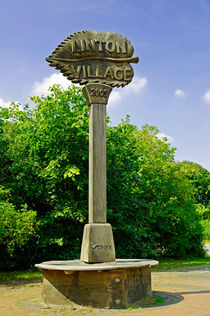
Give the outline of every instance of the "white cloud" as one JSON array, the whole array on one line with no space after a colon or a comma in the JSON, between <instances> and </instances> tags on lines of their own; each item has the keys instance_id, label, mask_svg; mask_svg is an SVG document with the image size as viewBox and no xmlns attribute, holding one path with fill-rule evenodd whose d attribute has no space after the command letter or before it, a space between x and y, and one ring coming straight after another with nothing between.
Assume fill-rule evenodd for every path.
<instances>
[{"instance_id":1,"label":"white cloud","mask_svg":"<svg viewBox=\"0 0 210 316\"><path fill-rule=\"evenodd\" d=\"M145 86L146 86L148 82L146 78L145 77L141 78L137 76L136 76L130 84L124 88L125 91L137 93L141 92Z\"/></svg>"},{"instance_id":2,"label":"white cloud","mask_svg":"<svg viewBox=\"0 0 210 316\"><path fill-rule=\"evenodd\" d=\"M114 106L115 105L119 104L124 96L131 93L140 93L146 86L148 82L146 78L146 77L141 78L137 76L136 76L129 85L128 85L122 89L123 88L118 88L121 90L117 91L112 91L112 92L109 99L108 105Z\"/></svg>"},{"instance_id":3,"label":"white cloud","mask_svg":"<svg viewBox=\"0 0 210 316\"><path fill-rule=\"evenodd\" d=\"M203 99L205 103L210 103L210 89L208 89L203 96Z\"/></svg>"},{"instance_id":4,"label":"white cloud","mask_svg":"<svg viewBox=\"0 0 210 316\"><path fill-rule=\"evenodd\" d=\"M65 89L67 89L70 84L71 86L71 82L64 77L61 73L57 74L58 73L54 73L48 77L43 78L43 80L39 82L35 82L35 83L32 88L31 94L41 96L42 94L45 95L49 94L48 88L54 84L59 84ZM121 90L113 90L110 96L108 104L113 106L119 104L124 95L131 93L140 93L144 88L147 84L147 80L145 77L141 78L136 76L130 84L122 89L123 88L118 88Z\"/></svg>"},{"instance_id":5,"label":"white cloud","mask_svg":"<svg viewBox=\"0 0 210 316\"><path fill-rule=\"evenodd\" d=\"M184 98L182 99L186 98L186 92L184 90L178 89L176 91L175 89L174 95L179 98Z\"/></svg>"},{"instance_id":6,"label":"white cloud","mask_svg":"<svg viewBox=\"0 0 210 316\"><path fill-rule=\"evenodd\" d=\"M60 85L65 89L67 89L71 83L69 80L60 73L59 74L55 73L54 73L48 77L43 78L43 80L39 82L35 82L35 83L32 88L31 94L34 95L38 96L45 95L49 94L48 88L53 85L55 84L59 84Z\"/></svg>"},{"instance_id":7,"label":"white cloud","mask_svg":"<svg viewBox=\"0 0 210 316\"><path fill-rule=\"evenodd\" d=\"M4 101L1 97L0 100L0 106L5 108L9 108L9 106L10 106L12 101L7 101L9 102ZM23 108L20 104L19 101L15 101L12 103L19 104L19 110L23 110Z\"/></svg>"},{"instance_id":8,"label":"white cloud","mask_svg":"<svg viewBox=\"0 0 210 316\"><path fill-rule=\"evenodd\" d=\"M108 104L111 105L115 105L119 103L120 103L120 102L122 98L122 93L119 91L112 91L110 96L109 99Z\"/></svg>"},{"instance_id":9,"label":"white cloud","mask_svg":"<svg viewBox=\"0 0 210 316\"><path fill-rule=\"evenodd\" d=\"M157 135L158 138L162 140L162 139L166 137L168 139L167 142L170 143L172 143L176 140L172 137L167 135L167 134L161 132L160 131Z\"/></svg>"},{"instance_id":10,"label":"white cloud","mask_svg":"<svg viewBox=\"0 0 210 316\"><path fill-rule=\"evenodd\" d=\"M4 101L1 97L0 99L0 105L1 107L5 107L8 108L11 102L10 101L8 102Z\"/></svg>"}]
</instances>

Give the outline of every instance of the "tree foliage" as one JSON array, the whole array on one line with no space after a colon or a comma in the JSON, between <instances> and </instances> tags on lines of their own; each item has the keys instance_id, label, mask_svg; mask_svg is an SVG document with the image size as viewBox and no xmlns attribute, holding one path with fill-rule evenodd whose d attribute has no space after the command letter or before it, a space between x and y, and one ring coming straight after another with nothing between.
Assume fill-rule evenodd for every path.
<instances>
[{"instance_id":1,"label":"tree foliage","mask_svg":"<svg viewBox=\"0 0 210 316\"><path fill-rule=\"evenodd\" d=\"M170 147L166 140L160 140L157 136L158 128L145 125L139 131L136 126L130 125L128 118L116 127L109 127L108 132L108 198L108 205L111 209L111 216L116 233L115 233L118 250L121 256L125 255L134 257L143 256L153 256L162 254L175 257L199 253L201 249L202 234L195 208L193 197L193 190L191 185L174 160L174 155L175 149Z\"/></svg>"},{"instance_id":2,"label":"tree foliage","mask_svg":"<svg viewBox=\"0 0 210 316\"><path fill-rule=\"evenodd\" d=\"M210 172L206 169L196 163L187 161L184 161L179 163L180 168L181 170L191 182L193 186L194 192L194 197L196 198L197 204L201 204L206 207L209 205L210 199Z\"/></svg>"},{"instance_id":3,"label":"tree foliage","mask_svg":"<svg viewBox=\"0 0 210 316\"><path fill-rule=\"evenodd\" d=\"M13 204L8 201L10 193L9 190L5 190L2 185L0 188L0 252L1 256L0 267L2 266L5 267L7 263L7 259L8 255L12 258L16 248L20 248L26 245L31 238L36 236L35 230L36 222L36 212L29 210L26 204L22 206L22 208L17 210Z\"/></svg>"},{"instance_id":4,"label":"tree foliage","mask_svg":"<svg viewBox=\"0 0 210 316\"><path fill-rule=\"evenodd\" d=\"M28 237L27 242L21 243L15 241L16 261L23 257L23 252L28 263L51 259L66 259L79 257L80 247L84 223L87 222L88 188L88 107L84 99L81 89L73 86L64 91L56 85L51 88L48 96L30 98L34 103L32 110L27 104L22 111L18 104L12 104L8 109L2 108L0 114L0 140L1 150L0 161L1 171L0 185L11 192L8 202L12 210L25 210L20 212L28 215L28 222L35 222L35 211L37 215L36 222L36 239ZM108 220L113 226L116 248L118 257L139 257L156 256L161 254L172 256L201 255L202 231L195 208L194 194L193 187L187 176L175 161L174 156L175 149L167 143L167 139L161 140L157 137L158 128L146 125L140 130L130 123L129 116L117 126L111 126L107 117L107 168Z\"/></svg>"},{"instance_id":5,"label":"tree foliage","mask_svg":"<svg viewBox=\"0 0 210 316\"><path fill-rule=\"evenodd\" d=\"M196 200L196 206L197 212L198 212L201 219L206 220L210 219L210 172L206 169L199 165L199 164L187 161L183 161L178 164L180 168L181 172L183 172L191 184L193 188L193 193L194 197Z\"/></svg>"}]
</instances>

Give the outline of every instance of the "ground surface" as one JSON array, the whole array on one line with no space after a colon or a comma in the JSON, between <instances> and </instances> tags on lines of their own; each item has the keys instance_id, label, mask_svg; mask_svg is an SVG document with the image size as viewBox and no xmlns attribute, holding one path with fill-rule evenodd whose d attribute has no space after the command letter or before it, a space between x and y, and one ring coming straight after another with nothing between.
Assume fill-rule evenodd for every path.
<instances>
[{"instance_id":1,"label":"ground surface","mask_svg":"<svg viewBox=\"0 0 210 316\"><path fill-rule=\"evenodd\" d=\"M165 293L161 293L161 291L173 294L172 297L177 298L179 302L174 304L151 307L144 307L140 309L120 310L97 310L89 308L74 309L74 306L70 306L63 308L55 308L42 305L41 296L41 283L36 281L29 281L25 282L15 281L5 282L0 284L0 316L30 316L47 315L51 316L70 315L85 315L89 316L102 315L114 315L135 316L139 315L148 316L166 316L170 315L183 316L187 315L194 316L210 316L210 266L199 266L201 267L185 268L164 272L153 272L152 274L153 290L158 291L159 295L164 297ZM165 300L163 304L166 304L167 300ZM173 302L177 302L176 298Z\"/></svg>"}]
</instances>

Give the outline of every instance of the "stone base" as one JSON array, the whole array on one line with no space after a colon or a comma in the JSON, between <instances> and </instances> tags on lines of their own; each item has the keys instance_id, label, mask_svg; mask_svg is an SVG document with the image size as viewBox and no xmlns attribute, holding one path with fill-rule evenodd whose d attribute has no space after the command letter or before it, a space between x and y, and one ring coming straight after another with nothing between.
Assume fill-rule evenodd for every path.
<instances>
[{"instance_id":1,"label":"stone base","mask_svg":"<svg viewBox=\"0 0 210 316\"><path fill-rule=\"evenodd\" d=\"M81 261L89 263L98 263L111 262L115 262L115 249L113 236L112 229L111 225L107 223L97 223L92 224L86 224L84 229L81 252Z\"/></svg>"},{"instance_id":2,"label":"stone base","mask_svg":"<svg viewBox=\"0 0 210 316\"><path fill-rule=\"evenodd\" d=\"M151 266L157 265L159 261L138 259L134 260L118 259L115 264L86 264L80 261L56 261L46 262L36 265L43 273L43 285L44 303L49 304L59 305L76 304L86 306L91 306L95 308L108 308L113 309L122 308L139 302L143 299L152 295L151 286Z\"/></svg>"}]
</instances>

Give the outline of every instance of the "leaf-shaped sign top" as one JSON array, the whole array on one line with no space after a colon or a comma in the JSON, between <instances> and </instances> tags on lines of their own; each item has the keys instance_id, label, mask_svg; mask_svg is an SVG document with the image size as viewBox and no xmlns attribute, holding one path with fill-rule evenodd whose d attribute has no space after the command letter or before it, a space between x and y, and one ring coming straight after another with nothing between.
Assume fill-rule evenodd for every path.
<instances>
[{"instance_id":1,"label":"leaf-shaped sign top","mask_svg":"<svg viewBox=\"0 0 210 316\"><path fill-rule=\"evenodd\" d=\"M138 63L138 57L132 57L134 49L130 42L126 38L119 34L115 33L110 33L90 31L84 31L75 33L62 42L46 60L50 63L50 66L54 67L62 72L70 80L75 83L79 83L82 85L88 83L101 83L106 84L112 87L118 86L116 87L124 86L131 82L134 73L130 63Z\"/></svg>"}]
</instances>

